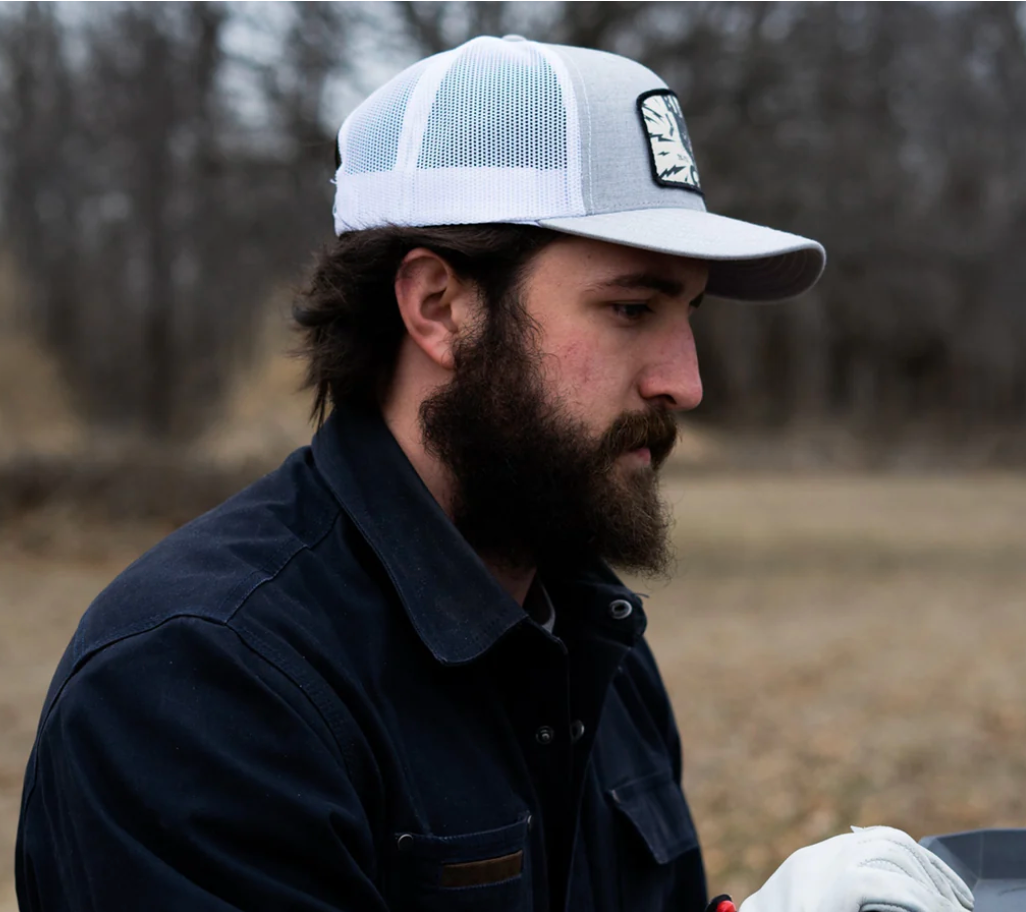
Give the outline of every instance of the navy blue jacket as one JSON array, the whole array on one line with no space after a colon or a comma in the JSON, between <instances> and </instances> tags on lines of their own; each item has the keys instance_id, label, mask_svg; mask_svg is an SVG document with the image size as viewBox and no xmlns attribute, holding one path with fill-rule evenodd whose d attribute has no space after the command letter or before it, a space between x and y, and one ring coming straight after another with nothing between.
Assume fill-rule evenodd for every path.
<instances>
[{"instance_id":1,"label":"navy blue jacket","mask_svg":"<svg viewBox=\"0 0 1026 912\"><path fill-rule=\"evenodd\" d=\"M337 412L314 438L273 473L166 539L124 571L87 611L55 674L28 769L18 839L15 875L22 912L161 910L282 910L555 912L702 912L707 894L697 837L680 786L681 750L671 708L643 633L642 603L604 566L543 566L539 572L558 614L553 636L501 588L434 501L379 416Z\"/></svg>"}]
</instances>

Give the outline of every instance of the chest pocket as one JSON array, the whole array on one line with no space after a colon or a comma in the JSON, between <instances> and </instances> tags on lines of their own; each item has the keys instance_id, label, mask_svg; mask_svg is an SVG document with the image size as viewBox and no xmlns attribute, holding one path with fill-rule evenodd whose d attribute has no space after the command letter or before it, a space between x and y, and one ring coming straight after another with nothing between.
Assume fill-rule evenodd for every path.
<instances>
[{"instance_id":1,"label":"chest pocket","mask_svg":"<svg viewBox=\"0 0 1026 912\"><path fill-rule=\"evenodd\" d=\"M682 791L670 772L666 770L624 783L608 790L608 797L618 813L617 841L618 851L620 906L626 912L660 912L670 907L671 902L680 904L696 883L705 887L696 833Z\"/></svg>"},{"instance_id":2,"label":"chest pocket","mask_svg":"<svg viewBox=\"0 0 1026 912\"><path fill-rule=\"evenodd\" d=\"M398 912L525 912L532 908L531 875L527 814L514 824L491 830L451 836L396 834L391 880L391 907Z\"/></svg>"}]
</instances>

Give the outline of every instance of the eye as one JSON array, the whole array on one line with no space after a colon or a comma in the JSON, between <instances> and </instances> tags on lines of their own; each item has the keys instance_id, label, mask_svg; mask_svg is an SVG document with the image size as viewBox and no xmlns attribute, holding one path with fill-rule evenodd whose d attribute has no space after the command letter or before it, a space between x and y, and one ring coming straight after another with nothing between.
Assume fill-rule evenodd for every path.
<instances>
[{"instance_id":1,"label":"eye","mask_svg":"<svg viewBox=\"0 0 1026 912\"><path fill-rule=\"evenodd\" d=\"M638 322L648 313L653 313L648 304L643 302L627 303L613 303L612 308L615 313L629 322Z\"/></svg>"}]
</instances>

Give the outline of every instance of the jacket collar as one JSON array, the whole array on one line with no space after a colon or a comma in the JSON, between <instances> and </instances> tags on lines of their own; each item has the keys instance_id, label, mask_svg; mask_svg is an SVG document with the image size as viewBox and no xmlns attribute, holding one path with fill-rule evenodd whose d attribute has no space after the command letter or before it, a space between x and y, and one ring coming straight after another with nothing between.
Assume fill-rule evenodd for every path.
<instances>
[{"instance_id":1,"label":"jacket collar","mask_svg":"<svg viewBox=\"0 0 1026 912\"><path fill-rule=\"evenodd\" d=\"M421 479L379 414L350 408L337 408L314 437L312 448L315 463L344 510L384 566L419 637L441 664L453 665L471 662L490 649L504 634L529 618L521 606L505 591L449 519ZM543 574L547 586L554 584L561 593L585 587L587 593L575 591L573 601L632 642L644 631L645 621L640 601L603 563L596 561L595 565L567 575L566 570ZM616 600L628 600L634 608L632 621L626 625L612 617L606 609ZM564 607L556 600L557 614Z\"/></svg>"}]
</instances>

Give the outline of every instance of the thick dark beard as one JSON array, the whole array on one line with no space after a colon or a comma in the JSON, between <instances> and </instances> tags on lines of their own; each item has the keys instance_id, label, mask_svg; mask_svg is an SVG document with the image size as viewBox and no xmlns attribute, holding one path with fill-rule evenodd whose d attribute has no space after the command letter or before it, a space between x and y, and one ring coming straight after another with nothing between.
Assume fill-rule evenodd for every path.
<instances>
[{"instance_id":1,"label":"thick dark beard","mask_svg":"<svg viewBox=\"0 0 1026 912\"><path fill-rule=\"evenodd\" d=\"M479 554L495 563L512 568L536 567L552 562L561 564L596 556L623 570L651 576L665 573L671 558L669 546L670 513L659 497L657 471L676 443L677 427L673 414L664 409L623 414L597 442L586 427L545 395L538 354L520 316L492 311L483 330L457 344L452 382L424 402L419 413L425 445L451 472L455 485L452 513L454 524ZM615 463L618 456L643 446L651 450L650 465L633 467Z\"/></svg>"}]
</instances>

